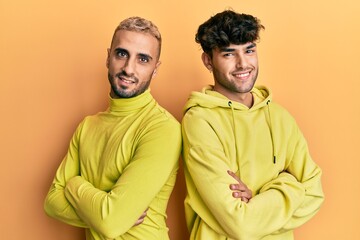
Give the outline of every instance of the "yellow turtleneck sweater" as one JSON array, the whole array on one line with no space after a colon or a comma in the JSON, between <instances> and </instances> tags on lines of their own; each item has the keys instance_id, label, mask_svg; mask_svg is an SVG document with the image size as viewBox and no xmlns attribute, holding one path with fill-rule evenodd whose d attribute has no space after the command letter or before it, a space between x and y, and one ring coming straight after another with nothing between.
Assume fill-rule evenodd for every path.
<instances>
[{"instance_id":1,"label":"yellow turtleneck sweater","mask_svg":"<svg viewBox=\"0 0 360 240\"><path fill-rule=\"evenodd\" d=\"M77 129L70 143L68 152L57 171L44 205L45 210L48 215L71 225L86 228L86 238L95 240L104 239L139 239L154 240L169 239L166 224L166 207L175 183L179 157L181 149L181 130L180 125L176 119L164 109L160 107L148 91L136 97L127 99L110 99L110 106L108 110L85 118ZM146 218L143 223L137 226L133 226L136 221L146 209L148 209Z\"/></svg>"}]
</instances>

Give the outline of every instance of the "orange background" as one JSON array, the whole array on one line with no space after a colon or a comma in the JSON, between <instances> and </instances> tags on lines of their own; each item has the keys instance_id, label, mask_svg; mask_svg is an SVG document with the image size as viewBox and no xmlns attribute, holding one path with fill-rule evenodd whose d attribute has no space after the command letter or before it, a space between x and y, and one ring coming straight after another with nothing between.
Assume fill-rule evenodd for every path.
<instances>
[{"instance_id":1,"label":"orange background","mask_svg":"<svg viewBox=\"0 0 360 240\"><path fill-rule=\"evenodd\" d=\"M212 82L211 76L201 63L199 46L194 42L194 35L198 26L212 15L229 7L237 11L253 14L261 19L266 28L261 34L259 49L260 72L258 83L272 88L275 100L285 106L295 117L308 141L313 158L323 168L323 184L326 200L318 215L296 231L296 239L339 239L346 240L360 239L360 173L359 148L360 126L360 102L356 96L360 83L359 65L360 47L360 2L352 0L293 1L283 0L266 1L224 0L191 0L177 1L165 0L109 1L81 0L75 1L21 0L0 0L0 152L1 159L0 178L1 189L0 208L0 239L15 240L20 239L53 240L84 239L82 230L68 226L46 216L43 210L43 202L57 167L65 154L71 136L79 121L85 116L106 109L109 89L105 64L106 50L110 43L113 31L120 20L129 16L138 15L155 21L163 35L162 66L151 87L154 97L180 121L183 106L190 92ZM183 201L185 194L185 185L181 171L168 208L171 240L184 240L187 236L183 211Z\"/></svg>"}]
</instances>

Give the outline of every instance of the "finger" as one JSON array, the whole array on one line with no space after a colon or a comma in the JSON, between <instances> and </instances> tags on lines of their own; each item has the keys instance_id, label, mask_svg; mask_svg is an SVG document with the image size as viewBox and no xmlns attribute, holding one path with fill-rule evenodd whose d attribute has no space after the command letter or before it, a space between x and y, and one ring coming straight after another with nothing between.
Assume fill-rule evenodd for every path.
<instances>
[{"instance_id":1,"label":"finger","mask_svg":"<svg viewBox=\"0 0 360 240\"><path fill-rule=\"evenodd\" d=\"M252 197L252 191L247 188L243 191L240 191L236 190L233 192L233 196L236 197L245 197L249 199L253 198Z\"/></svg>"},{"instance_id":2,"label":"finger","mask_svg":"<svg viewBox=\"0 0 360 240\"><path fill-rule=\"evenodd\" d=\"M145 211L145 213L144 211L140 217L141 218L145 218L147 215L147 211Z\"/></svg>"},{"instance_id":3,"label":"finger","mask_svg":"<svg viewBox=\"0 0 360 240\"><path fill-rule=\"evenodd\" d=\"M140 218L145 218L147 216L147 212L149 208L148 208L141 214Z\"/></svg>"},{"instance_id":4,"label":"finger","mask_svg":"<svg viewBox=\"0 0 360 240\"><path fill-rule=\"evenodd\" d=\"M144 221L144 219L147 215L148 207L141 215L137 221L135 222L134 226L136 226L140 224Z\"/></svg>"},{"instance_id":5,"label":"finger","mask_svg":"<svg viewBox=\"0 0 360 240\"><path fill-rule=\"evenodd\" d=\"M232 195L234 198L245 198L250 199L251 197L250 193L249 195L248 192L241 192L235 191L237 192L233 192Z\"/></svg>"},{"instance_id":6,"label":"finger","mask_svg":"<svg viewBox=\"0 0 360 240\"><path fill-rule=\"evenodd\" d=\"M230 184L230 186L229 186L231 190L243 191L247 191L248 190L246 186L247 185L241 184Z\"/></svg>"},{"instance_id":7,"label":"finger","mask_svg":"<svg viewBox=\"0 0 360 240\"><path fill-rule=\"evenodd\" d=\"M249 198L241 192L233 192L232 195L234 198L237 198L242 199L240 200L246 203L248 203L250 199L251 198Z\"/></svg>"},{"instance_id":8,"label":"finger","mask_svg":"<svg viewBox=\"0 0 360 240\"><path fill-rule=\"evenodd\" d=\"M248 191L242 192L241 191L241 196L249 200L252 198L252 193L249 189Z\"/></svg>"},{"instance_id":9,"label":"finger","mask_svg":"<svg viewBox=\"0 0 360 240\"><path fill-rule=\"evenodd\" d=\"M239 182L241 182L240 178L233 172L229 170L227 171L229 175Z\"/></svg>"},{"instance_id":10,"label":"finger","mask_svg":"<svg viewBox=\"0 0 360 240\"><path fill-rule=\"evenodd\" d=\"M249 199L242 197L241 200L246 203L250 202L249 201Z\"/></svg>"},{"instance_id":11,"label":"finger","mask_svg":"<svg viewBox=\"0 0 360 240\"><path fill-rule=\"evenodd\" d=\"M234 198L241 198L242 197L240 192L233 192L232 195Z\"/></svg>"},{"instance_id":12,"label":"finger","mask_svg":"<svg viewBox=\"0 0 360 240\"><path fill-rule=\"evenodd\" d=\"M141 218L139 219L135 222L134 226L140 225L144 220L144 218Z\"/></svg>"}]
</instances>

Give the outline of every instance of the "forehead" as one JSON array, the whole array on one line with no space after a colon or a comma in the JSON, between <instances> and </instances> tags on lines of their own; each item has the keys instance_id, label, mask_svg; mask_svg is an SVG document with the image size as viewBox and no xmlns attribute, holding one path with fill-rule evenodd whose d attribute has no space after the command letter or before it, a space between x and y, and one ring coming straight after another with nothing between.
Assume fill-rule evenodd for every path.
<instances>
[{"instance_id":1,"label":"forehead","mask_svg":"<svg viewBox=\"0 0 360 240\"><path fill-rule=\"evenodd\" d=\"M154 58L156 57L158 52L159 44L158 40L153 36L147 33L138 32L125 30L118 30L115 34L111 48L113 50L117 48L127 49L126 50L130 52L128 53L137 54L146 54Z\"/></svg>"}]
</instances>

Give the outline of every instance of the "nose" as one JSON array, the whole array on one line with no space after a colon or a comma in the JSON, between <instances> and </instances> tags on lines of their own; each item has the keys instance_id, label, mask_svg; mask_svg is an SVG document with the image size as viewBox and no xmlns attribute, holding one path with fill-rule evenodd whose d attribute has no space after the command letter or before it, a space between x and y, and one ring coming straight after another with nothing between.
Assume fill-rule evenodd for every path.
<instances>
[{"instance_id":1,"label":"nose","mask_svg":"<svg viewBox=\"0 0 360 240\"><path fill-rule=\"evenodd\" d=\"M130 58L126 60L124 66L123 65L122 71L126 73L127 76L131 76L134 75L136 65L134 61Z\"/></svg>"},{"instance_id":2,"label":"nose","mask_svg":"<svg viewBox=\"0 0 360 240\"><path fill-rule=\"evenodd\" d=\"M245 69L247 66L247 60L245 56L239 55L238 54L236 61L236 67L240 69Z\"/></svg>"}]
</instances>

